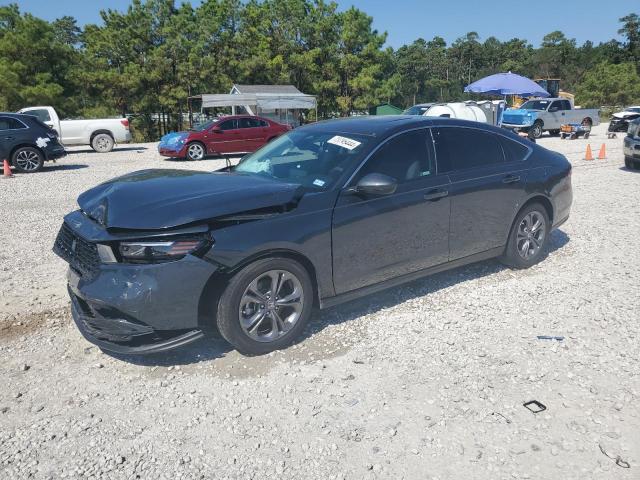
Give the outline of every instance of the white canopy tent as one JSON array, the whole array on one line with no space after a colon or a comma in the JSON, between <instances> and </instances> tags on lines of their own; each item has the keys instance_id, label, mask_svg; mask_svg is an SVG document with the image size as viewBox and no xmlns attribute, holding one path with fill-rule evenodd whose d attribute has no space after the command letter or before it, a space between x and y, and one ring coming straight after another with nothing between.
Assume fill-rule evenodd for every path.
<instances>
[{"instance_id":1,"label":"white canopy tent","mask_svg":"<svg viewBox=\"0 0 640 480\"><path fill-rule=\"evenodd\" d=\"M239 106L249 114L265 116L276 120L297 123L296 111L315 109L317 119L317 101L315 96L302 93L292 85L234 85L229 94L202 94L189 99L201 99L201 110L219 107L231 107L233 115Z\"/></svg>"},{"instance_id":2,"label":"white canopy tent","mask_svg":"<svg viewBox=\"0 0 640 480\"><path fill-rule=\"evenodd\" d=\"M253 106L263 110L288 109L314 109L317 105L316 99L313 95L299 94L277 94L264 93L260 94L205 94L201 95L202 103L202 108L221 107L248 106Z\"/></svg>"}]
</instances>

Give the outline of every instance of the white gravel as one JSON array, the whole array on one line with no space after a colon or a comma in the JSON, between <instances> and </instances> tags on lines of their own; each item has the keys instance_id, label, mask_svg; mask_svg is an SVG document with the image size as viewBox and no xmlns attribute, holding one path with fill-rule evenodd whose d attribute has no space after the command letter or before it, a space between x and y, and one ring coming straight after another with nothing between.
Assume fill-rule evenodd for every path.
<instances>
[{"instance_id":1,"label":"white gravel","mask_svg":"<svg viewBox=\"0 0 640 480\"><path fill-rule=\"evenodd\" d=\"M511 271L493 260L447 272L317 314L302 344L265 357L243 358L221 341L203 341L173 353L148 357L111 357L85 342L70 321L64 283L65 264L49 251L63 215L74 208L76 195L96 183L133 170L152 167L214 169L222 161L176 162L160 159L153 144L127 146L105 156L80 149L41 173L0 180L1 230L0 275L0 479L52 478L407 479L640 479L640 310L638 303L640 252L638 248L640 173L623 169L622 139L606 140L606 124L596 128L590 142L596 153L602 143L607 144L607 160L582 161L587 141L543 138L541 144L566 154L573 164L574 206L570 220L553 237L548 259L528 271ZM521 405L534 398L548 407L535 415ZM565 336L562 342L535 339L539 335Z\"/></svg>"}]
</instances>

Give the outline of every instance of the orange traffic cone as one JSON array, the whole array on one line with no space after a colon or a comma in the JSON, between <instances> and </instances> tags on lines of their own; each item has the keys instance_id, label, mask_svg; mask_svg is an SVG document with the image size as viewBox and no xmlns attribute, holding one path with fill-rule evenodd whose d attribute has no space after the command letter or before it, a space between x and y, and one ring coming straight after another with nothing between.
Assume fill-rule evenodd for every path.
<instances>
[{"instance_id":1,"label":"orange traffic cone","mask_svg":"<svg viewBox=\"0 0 640 480\"><path fill-rule=\"evenodd\" d=\"M589 161L594 160L590 144L588 144L585 157L585 160Z\"/></svg>"},{"instance_id":2,"label":"orange traffic cone","mask_svg":"<svg viewBox=\"0 0 640 480\"><path fill-rule=\"evenodd\" d=\"M604 143L603 143L599 151L598 157L597 158L601 160L602 160L606 159L606 147Z\"/></svg>"},{"instance_id":3,"label":"orange traffic cone","mask_svg":"<svg viewBox=\"0 0 640 480\"><path fill-rule=\"evenodd\" d=\"M6 158L3 162L3 175L5 178L9 178L13 177L13 175L10 168L9 163L7 159Z\"/></svg>"}]
</instances>

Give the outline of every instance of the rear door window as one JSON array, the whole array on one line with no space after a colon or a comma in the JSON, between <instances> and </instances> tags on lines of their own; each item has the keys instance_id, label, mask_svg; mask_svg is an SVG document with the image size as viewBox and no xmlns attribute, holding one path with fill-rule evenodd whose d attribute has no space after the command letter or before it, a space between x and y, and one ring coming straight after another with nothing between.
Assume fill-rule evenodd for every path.
<instances>
[{"instance_id":1,"label":"rear door window","mask_svg":"<svg viewBox=\"0 0 640 480\"><path fill-rule=\"evenodd\" d=\"M503 163L505 159L502 148L496 135L473 128L453 127L441 127L433 129L438 169L438 173L444 173L464 170Z\"/></svg>"},{"instance_id":2,"label":"rear door window","mask_svg":"<svg viewBox=\"0 0 640 480\"><path fill-rule=\"evenodd\" d=\"M373 154L359 172L356 181L371 173L380 173L391 177L402 183L434 174L433 162L427 147L427 130L417 130L402 134L388 141Z\"/></svg>"},{"instance_id":3,"label":"rear door window","mask_svg":"<svg viewBox=\"0 0 640 480\"><path fill-rule=\"evenodd\" d=\"M7 130L11 130L26 129L27 127L20 121L14 118L8 117L0 117L0 131Z\"/></svg>"},{"instance_id":4,"label":"rear door window","mask_svg":"<svg viewBox=\"0 0 640 480\"><path fill-rule=\"evenodd\" d=\"M530 151L530 149L524 145L518 142L509 139L505 137L501 137L500 142L503 148L507 163L508 162L515 162L522 161L526 159Z\"/></svg>"},{"instance_id":5,"label":"rear door window","mask_svg":"<svg viewBox=\"0 0 640 480\"><path fill-rule=\"evenodd\" d=\"M243 118L239 119L239 128L256 128L260 126L260 121L256 119L248 118Z\"/></svg>"},{"instance_id":6,"label":"rear door window","mask_svg":"<svg viewBox=\"0 0 640 480\"><path fill-rule=\"evenodd\" d=\"M51 118L48 110L44 109L33 109L35 110L30 110L24 113L27 115L33 116L40 120L42 122L46 122L51 121Z\"/></svg>"}]
</instances>

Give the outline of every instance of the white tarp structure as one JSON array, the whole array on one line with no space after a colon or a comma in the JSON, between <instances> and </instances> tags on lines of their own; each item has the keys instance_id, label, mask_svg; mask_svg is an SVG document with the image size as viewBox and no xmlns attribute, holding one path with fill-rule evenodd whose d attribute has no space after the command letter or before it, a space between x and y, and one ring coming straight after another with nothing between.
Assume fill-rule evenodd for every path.
<instances>
[{"instance_id":1,"label":"white tarp structure","mask_svg":"<svg viewBox=\"0 0 640 480\"><path fill-rule=\"evenodd\" d=\"M202 108L243 106L254 106L261 110L292 109L314 109L316 106L316 99L314 96L301 93L297 94L252 93L251 93L249 94L205 94L201 95L202 103Z\"/></svg>"},{"instance_id":2,"label":"white tarp structure","mask_svg":"<svg viewBox=\"0 0 640 480\"><path fill-rule=\"evenodd\" d=\"M231 107L234 115L238 109L251 115L260 115L281 122L293 125L298 125L303 115L301 111L306 110L317 109L317 101L315 96L302 93L293 85L236 85L232 87L230 94L204 94L193 97L202 100L201 109L221 107Z\"/></svg>"}]
</instances>

